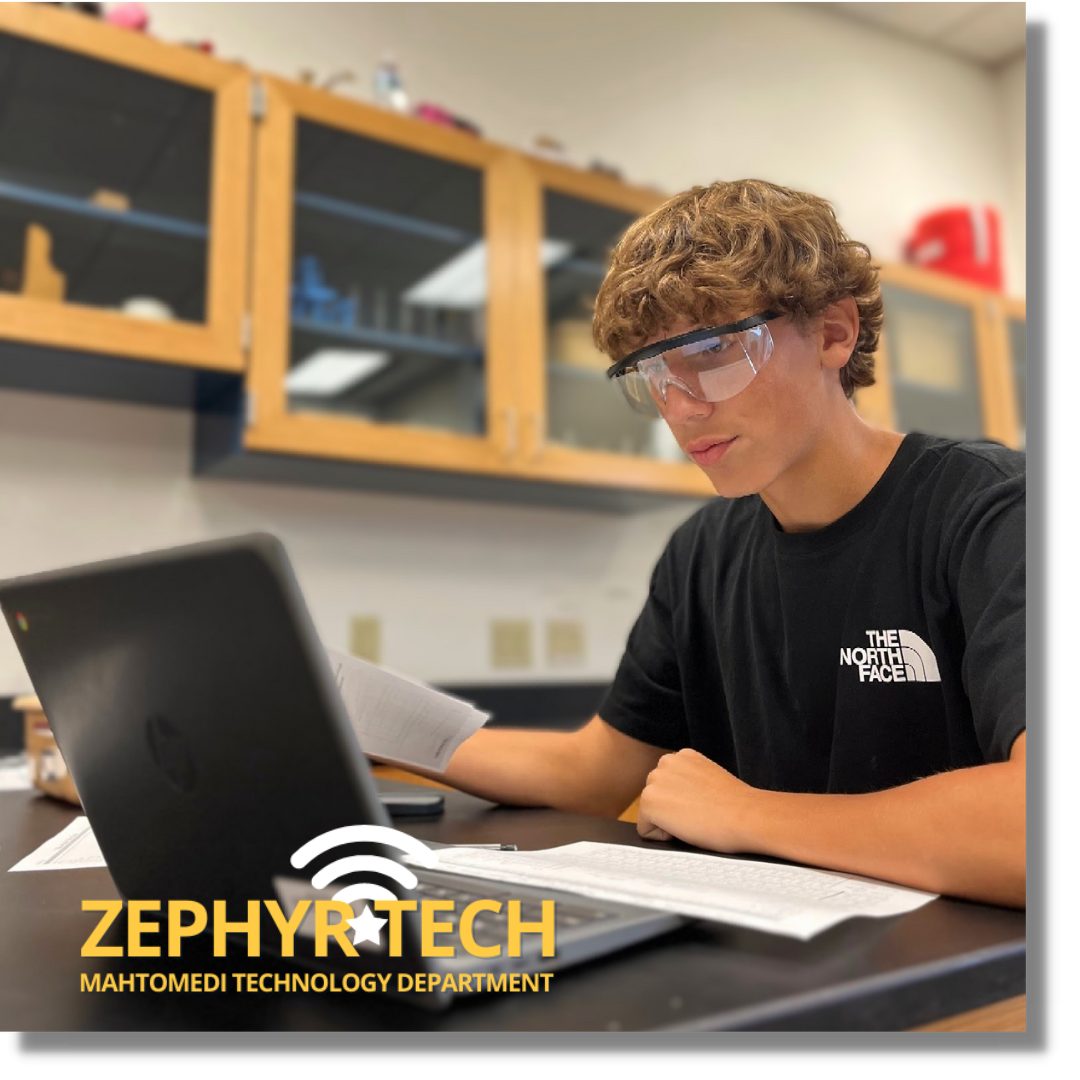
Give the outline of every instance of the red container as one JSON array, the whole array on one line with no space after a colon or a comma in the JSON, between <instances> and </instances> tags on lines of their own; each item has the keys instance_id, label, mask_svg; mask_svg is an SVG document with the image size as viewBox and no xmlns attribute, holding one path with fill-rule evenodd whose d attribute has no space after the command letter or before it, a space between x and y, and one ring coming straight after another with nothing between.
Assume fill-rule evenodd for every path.
<instances>
[{"instance_id":1,"label":"red container","mask_svg":"<svg viewBox=\"0 0 1080 1080\"><path fill-rule=\"evenodd\" d=\"M1001 217L995 208L987 206L946 208L919 219L911 236L905 246L905 256L909 262L955 276L997 291L1003 290L1003 273L1001 251Z\"/></svg>"}]
</instances>

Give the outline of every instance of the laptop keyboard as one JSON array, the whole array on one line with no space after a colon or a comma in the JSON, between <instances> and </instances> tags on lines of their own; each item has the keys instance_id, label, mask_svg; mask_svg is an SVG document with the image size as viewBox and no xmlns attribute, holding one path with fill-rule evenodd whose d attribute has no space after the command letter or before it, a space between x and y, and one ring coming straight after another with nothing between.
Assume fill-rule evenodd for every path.
<instances>
[{"instance_id":1,"label":"laptop keyboard","mask_svg":"<svg viewBox=\"0 0 1080 1080\"><path fill-rule=\"evenodd\" d=\"M471 889L427 879L418 871L418 885L411 891L421 899L447 899L455 901L454 910L439 914L439 921L450 923L457 932L461 916L468 904L476 900L489 899L504 904L500 912L482 911L473 919L473 937L478 945L505 944L508 920L506 901L518 899L511 894L490 888L487 884ZM560 900L555 905L555 921L556 933L614 918L613 913L590 905L583 897L581 903L568 904ZM542 917L542 907L539 899L521 899L520 916L523 922L539 922Z\"/></svg>"}]
</instances>

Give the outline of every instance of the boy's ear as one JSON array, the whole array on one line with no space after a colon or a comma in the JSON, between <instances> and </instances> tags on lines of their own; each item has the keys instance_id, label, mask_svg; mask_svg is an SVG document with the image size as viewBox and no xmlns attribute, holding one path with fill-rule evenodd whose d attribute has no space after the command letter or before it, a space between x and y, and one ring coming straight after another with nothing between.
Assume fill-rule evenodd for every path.
<instances>
[{"instance_id":1,"label":"boy's ear","mask_svg":"<svg viewBox=\"0 0 1080 1080\"><path fill-rule=\"evenodd\" d=\"M826 367L838 370L848 362L857 344L859 329L859 316L856 301L851 297L846 297L828 307L823 314L821 327L822 361Z\"/></svg>"}]
</instances>

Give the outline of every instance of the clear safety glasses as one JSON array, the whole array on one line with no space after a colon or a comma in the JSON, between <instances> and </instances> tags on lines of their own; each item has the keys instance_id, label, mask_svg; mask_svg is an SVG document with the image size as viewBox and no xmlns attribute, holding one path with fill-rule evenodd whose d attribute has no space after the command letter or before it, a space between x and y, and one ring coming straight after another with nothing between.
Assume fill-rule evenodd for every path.
<instances>
[{"instance_id":1,"label":"clear safety glasses","mask_svg":"<svg viewBox=\"0 0 1080 1080\"><path fill-rule=\"evenodd\" d=\"M669 388L675 387L700 402L717 402L729 399L746 389L772 355L773 339L767 322L780 316L778 312L768 311L730 324L704 328L658 342L636 351L607 369L607 377L617 380L633 409L653 417L660 416L668 401Z\"/></svg>"}]
</instances>

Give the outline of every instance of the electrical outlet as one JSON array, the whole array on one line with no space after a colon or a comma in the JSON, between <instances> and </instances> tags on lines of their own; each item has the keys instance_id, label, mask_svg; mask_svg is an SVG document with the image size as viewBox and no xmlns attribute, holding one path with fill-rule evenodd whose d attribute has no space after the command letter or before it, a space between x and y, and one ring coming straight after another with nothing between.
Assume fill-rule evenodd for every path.
<instances>
[{"instance_id":1,"label":"electrical outlet","mask_svg":"<svg viewBox=\"0 0 1080 1080\"><path fill-rule=\"evenodd\" d=\"M491 660L493 668L530 668L533 664L532 625L529 620L493 620L490 627L491 643Z\"/></svg>"},{"instance_id":2,"label":"electrical outlet","mask_svg":"<svg viewBox=\"0 0 1080 1080\"><path fill-rule=\"evenodd\" d=\"M381 662L381 620L376 616L355 616L351 619L350 628L350 643L349 650L352 655L376 664Z\"/></svg>"},{"instance_id":3,"label":"electrical outlet","mask_svg":"<svg viewBox=\"0 0 1080 1080\"><path fill-rule=\"evenodd\" d=\"M574 666L582 664L585 658L585 641L584 628L581 622L576 620L548 620L546 627L547 663L552 666Z\"/></svg>"}]
</instances>

